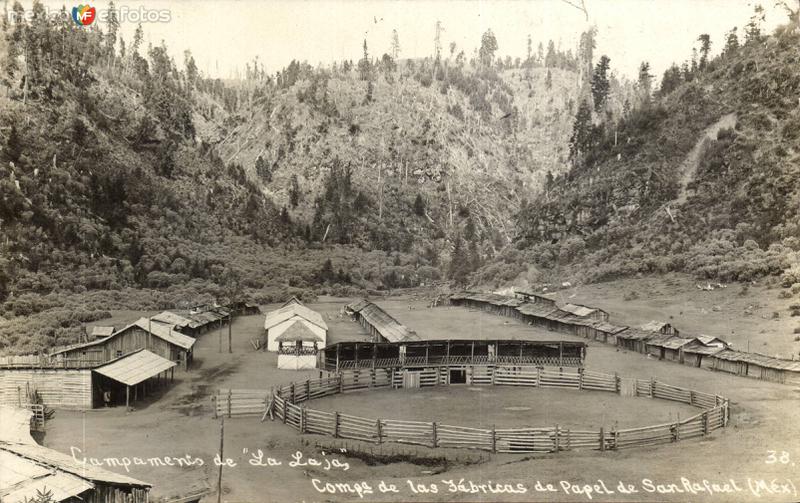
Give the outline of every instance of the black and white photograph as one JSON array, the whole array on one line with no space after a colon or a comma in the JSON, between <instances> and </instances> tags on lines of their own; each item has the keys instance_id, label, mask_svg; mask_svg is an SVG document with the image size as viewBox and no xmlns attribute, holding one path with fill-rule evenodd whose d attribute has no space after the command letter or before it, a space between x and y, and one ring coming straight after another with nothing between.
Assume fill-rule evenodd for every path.
<instances>
[{"instance_id":1,"label":"black and white photograph","mask_svg":"<svg viewBox=\"0 0 800 503\"><path fill-rule=\"evenodd\" d=\"M0 503L659 503L800 502L800 115L800 0L74 0L2 0L0 39Z\"/></svg>"}]
</instances>

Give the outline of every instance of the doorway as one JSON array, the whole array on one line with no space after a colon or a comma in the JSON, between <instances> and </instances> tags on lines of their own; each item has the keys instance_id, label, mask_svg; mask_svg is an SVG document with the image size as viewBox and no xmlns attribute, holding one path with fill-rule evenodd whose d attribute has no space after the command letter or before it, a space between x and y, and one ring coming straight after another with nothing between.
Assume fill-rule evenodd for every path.
<instances>
[{"instance_id":1,"label":"doorway","mask_svg":"<svg viewBox=\"0 0 800 503\"><path fill-rule=\"evenodd\" d=\"M466 384L467 381L466 376L466 369L449 369L449 384Z\"/></svg>"}]
</instances>

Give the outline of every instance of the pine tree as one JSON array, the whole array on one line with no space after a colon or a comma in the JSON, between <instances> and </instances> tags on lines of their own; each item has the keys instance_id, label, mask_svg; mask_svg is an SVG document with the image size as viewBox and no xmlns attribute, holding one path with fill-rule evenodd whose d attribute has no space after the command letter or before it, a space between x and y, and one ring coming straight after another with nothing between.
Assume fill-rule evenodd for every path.
<instances>
[{"instance_id":1,"label":"pine tree","mask_svg":"<svg viewBox=\"0 0 800 503\"><path fill-rule=\"evenodd\" d=\"M730 57L734 55L738 50L739 46L739 42L737 34L737 28L733 27L726 35L726 44L723 53L725 57Z\"/></svg>"},{"instance_id":2,"label":"pine tree","mask_svg":"<svg viewBox=\"0 0 800 503\"><path fill-rule=\"evenodd\" d=\"M708 57L710 52L711 44L710 36L707 34L701 34L697 40L701 43L700 49L700 53L699 68L701 71L705 69L707 65L708 61Z\"/></svg>"},{"instance_id":3,"label":"pine tree","mask_svg":"<svg viewBox=\"0 0 800 503\"><path fill-rule=\"evenodd\" d=\"M417 193L414 203L414 212L416 215L421 217L425 215L426 212L425 203L421 195Z\"/></svg>"},{"instance_id":4,"label":"pine tree","mask_svg":"<svg viewBox=\"0 0 800 503\"><path fill-rule=\"evenodd\" d=\"M367 42L364 38L363 45L363 56L358 65L360 80L365 81L370 79L371 73L371 63L369 58Z\"/></svg>"},{"instance_id":5,"label":"pine tree","mask_svg":"<svg viewBox=\"0 0 800 503\"><path fill-rule=\"evenodd\" d=\"M490 67L494 58L494 55L498 48L497 40L492 30L488 29L482 36L481 41L481 45L479 51L479 57L482 65L486 67Z\"/></svg>"},{"instance_id":6,"label":"pine tree","mask_svg":"<svg viewBox=\"0 0 800 503\"><path fill-rule=\"evenodd\" d=\"M456 284L461 285L466 283L468 272L468 257L462 240L460 235L456 235L454 243L454 247L449 268L448 275Z\"/></svg>"},{"instance_id":7,"label":"pine tree","mask_svg":"<svg viewBox=\"0 0 800 503\"><path fill-rule=\"evenodd\" d=\"M653 77L650 73L650 63L645 61L640 64L639 71L638 82L642 103L649 103L652 92L652 81Z\"/></svg>"},{"instance_id":8,"label":"pine tree","mask_svg":"<svg viewBox=\"0 0 800 503\"><path fill-rule=\"evenodd\" d=\"M300 199L300 191L299 182L296 174L292 174L290 184L289 194L291 207L295 208L298 206Z\"/></svg>"},{"instance_id":9,"label":"pine tree","mask_svg":"<svg viewBox=\"0 0 800 503\"><path fill-rule=\"evenodd\" d=\"M22 151L22 141L17 130L16 125L12 124L6 142L6 153L10 161L17 163L20 162Z\"/></svg>"},{"instance_id":10,"label":"pine tree","mask_svg":"<svg viewBox=\"0 0 800 503\"><path fill-rule=\"evenodd\" d=\"M599 113L603 108L607 99L610 87L608 75L610 60L606 55L603 55L596 66L592 77L591 86L591 90L594 102L595 111Z\"/></svg>"},{"instance_id":11,"label":"pine tree","mask_svg":"<svg viewBox=\"0 0 800 503\"><path fill-rule=\"evenodd\" d=\"M569 143L569 158L573 165L573 167L577 167L581 165L586 154L592 146L594 138L593 137L594 133L593 129L591 108L585 99L580 102L573 125L573 131Z\"/></svg>"}]
</instances>

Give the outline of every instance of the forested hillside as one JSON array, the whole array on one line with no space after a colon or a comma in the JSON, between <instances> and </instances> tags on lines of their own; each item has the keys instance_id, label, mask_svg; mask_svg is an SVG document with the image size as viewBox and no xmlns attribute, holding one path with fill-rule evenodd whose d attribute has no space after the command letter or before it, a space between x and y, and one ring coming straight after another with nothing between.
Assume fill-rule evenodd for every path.
<instances>
[{"instance_id":1,"label":"forested hillside","mask_svg":"<svg viewBox=\"0 0 800 503\"><path fill-rule=\"evenodd\" d=\"M800 239L797 141L800 131L797 18L773 35L761 33L757 14L741 32L731 31L721 56L709 57L710 38L699 36L699 54L655 79L644 61L637 83L618 77L608 57L595 54L595 30L584 31L575 50L530 40L525 58L505 57L492 30L474 34L480 49L471 54L437 37L430 57L404 59L397 31L382 49L363 46L361 59L314 67L296 60L276 73L268 73L256 58L237 81L202 76L189 50L178 63L164 44L144 47L141 26L130 41L121 37L115 17L86 29L73 23L66 11L53 18L37 1L27 16L16 2L2 25L0 125L0 350L31 351L76 340L83 322L104 318L108 309L186 307L198 303L248 298L257 302L318 293L353 294L451 281L458 285L505 285L556 280L594 281L642 272L686 271L709 278L747 280L768 274L797 282Z\"/></svg>"},{"instance_id":2,"label":"forested hillside","mask_svg":"<svg viewBox=\"0 0 800 503\"><path fill-rule=\"evenodd\" d=\"M618 120L606 120L595 96L587 96L575 118L570 144L570 168L521 209L516 219L519 231L515 245L473 277L474 282L502 284L512 281L562 280L597 281L641 273L688 272L703 278L743 282L770 275L786 286L800 281L800 153L797 148L800 131L800 59L796 50L800 39L796 20L771 35L761 32L759 9L744 29L729 31L721 56L708 58L709 36L699 35L700 55L667 70L657 87L645 62L640 70L638 101Z\"/></svg>"},{"instance_id":3,"label":"forested hillside","mask_svg":"<svg viewBox=\"0 0 800 503\"><path fill-rule=\"evenodd\" d=\"M106 309L179 307L244 297L262 301L316 291L342 292L420 285L447 278L452 252L468 254L464 274L511 242L511 215L529 190L563 165L575 100L581 83L578 57L553 45L530 51L525 61L496 58L497 42L488 31L480 54L468 60L455 45L422 60L401 60L396 36L392 55L371 56L365 43L363 60L319 68L296 62L270 76L255 61L241 81L222 81L201 76L189 50L177 64L163 45L144 47L141 26L130 41L122 39L113 13L106 26L78 27L64 10L55 18L37 1L27 14L17 2L3 22L0 177L0 315L0 346L29 351L78 338L81 323L104 317Z\"/></svg>"}]
</instances>

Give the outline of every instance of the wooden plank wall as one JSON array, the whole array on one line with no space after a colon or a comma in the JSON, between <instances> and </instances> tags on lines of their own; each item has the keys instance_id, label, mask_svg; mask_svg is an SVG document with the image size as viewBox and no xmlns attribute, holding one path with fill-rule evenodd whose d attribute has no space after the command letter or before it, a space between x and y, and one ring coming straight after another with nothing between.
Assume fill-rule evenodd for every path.
<instances>
[{"instance_id":1,"label":"wooden plank wall","mask_svg":"<svg viewBox=\"0 0 800 503\"><path fill-rule=\"evenodd\" d=\"M92 387L91 370L87 369L0 369L0 404L17 404L20 396L26 402L26 390L36 390L45 405L52 408L73 409L83 410L92 408Z\"/></svg>"}]
</instances>

